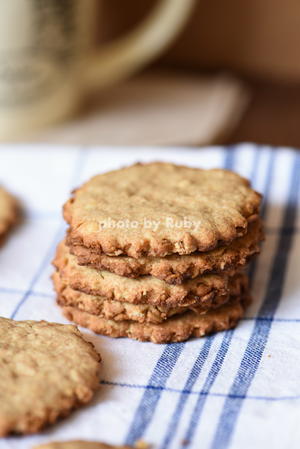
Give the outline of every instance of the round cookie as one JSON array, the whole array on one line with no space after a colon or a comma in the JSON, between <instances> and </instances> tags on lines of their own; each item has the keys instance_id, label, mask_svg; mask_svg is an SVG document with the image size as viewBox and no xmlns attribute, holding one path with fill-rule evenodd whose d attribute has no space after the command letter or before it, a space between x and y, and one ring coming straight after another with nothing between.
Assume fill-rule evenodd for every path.
<instances>
[{"instance_id":1,"label":"round cookie","mask_svg":"<svg viewBox=\"0 0 300 449\"><path fill-rule=\"evenodd\" d=\"M251 257L259 252L259 243L263 238L262 224L258 219L249 224L248 231L246 235L236 239L228 246L222 246L208 252L199 252L188 255L172 255L164 257L142 257L137 259L126 256L115 257L99 253L94 248L87 248L81 245L70 245L70 252L76 256L79 265L90 266L98 270L104 270L112 272L120 276L124 276L134 278L144 275L151 275L171 284L180 284L187 279L191 279L209 272L218 272L243 267L248 262Z\"/></svg>"},{"instance_id":2,"label":"round cookie","mask_svg":"<svg viewBox=\"0 0 300 449\"><path fill-rule=\"evenodd\" d=\"M226 304L212 311L202 314L198 314L191 311L185 313L171 318L160 324L142 324L132 321L124 321L118 322L111 320L107 320L72 307L62 307L63 313L67 319L73 321L81 326L86 327L97 333L117 338L120 337L127 337L142 341L150 341L154 343L167 343L184 341L191 337L201 337L216 332L234 328L243 315L245 306L251 300L247 292L240 298L233 298Z\"/></svg>"},{"instance_id":3,"label":"round cookie","mask_svg":"<svg viewBox=\"0 0 300 449\"><path fill-rule=\"evenodd\" d=\"M147 164L138 164L125 168L96 176L74 192L73 196L64 206L64 217L70 225L69 241L71 245L82 245L88 248L95 248L98 252L116 256L123 254L136 258L143 256L163 257L174 253L182 255L198 251L208 251L221 244L228 243L247 232L248 222L257 217L261 196L251 189L247 180L232 172L220 169L206 170L156 162Z\"/></svg>"},{"instance_id":4,"label":"round cookie","mask_svg":"<svg viewBox=\"0 0 300 449\"><path fill-rule=\"evenodd\" d=\"M66 283L72 288L88 294L105 297L110 300L121 301L136 304L142 304L161 305L169 307L190 305L197 304L204 304L208 301L217 296L228 295L229 291L229 281L234 272L223 272L220 274L207 274L191 280L187 280L184 284L178 285L171 285L152 276L146 276L135 279L128 278L116 275L107 271L98 271L92 268L78 265L75 256L71 255L68 248L63 241L58 246L57 252L53 263Z\"/></svg>"},{"instance_id":5,"label":"round cookie","mask_svg":"<svg viewBox=\"0 0 300 449\"><path fill-rule=\"evenodd\" d=\"M73 440L75 441L53 442L52 442L36 446L32 449L133 449L132 447L126 446L114 446L100 442L96 442L79 440Z\"/></svg>"},{"instance_id":6,"label":"round cookie","mask_svg":"<svg viewBox=\"0 0 300 449\"><path fill-rule=\"evenodd\" d=\"M0 185L0 244L2 239L10 228L17 222L18 216L18 205L17 200L2 187Z\"/></svg>"},{"instance_id":7,"label":"round cookie","mask_svg":"<svg viewBox=\"0 0 300 449\"><path fill-rule=\"evenodd\" d=\"M84 340L76 326L51 323L44 321L16 321L0 317L0 431L0 437L12 433L26 434L36 432L46 425L55 422L58 417L66 416L72 409L90 401L99 385L99 367L100 357L91 343Z\"/></svg>"},{"instance_id":8,"label":"round cookie","mask_svg":"<svg viewBox=\"0 0 300 449\"><path fill-rule=\"evenodd\" d=\"M136 321L140 323L152 323L157 324L161 323L172 316L180 314L190 310L199 313L205 313L207 310L216 308L226 303L230 296L239 296L247 287L248 280L246 274L242 273L238 273L231 278L229 288L231 294L218 296L212 298L204 304L190 306L176 307L170 308L162 306L154 306L147 304L141 304L137 305L124 302L107 300L106 298L87 294L73 289L68 286L60 276L58 272L52 274L54 285L57 295L57 303L61 306L70 306L87 312L109 320L119 321L128 320Z\"/></svg>"}]
</instances>

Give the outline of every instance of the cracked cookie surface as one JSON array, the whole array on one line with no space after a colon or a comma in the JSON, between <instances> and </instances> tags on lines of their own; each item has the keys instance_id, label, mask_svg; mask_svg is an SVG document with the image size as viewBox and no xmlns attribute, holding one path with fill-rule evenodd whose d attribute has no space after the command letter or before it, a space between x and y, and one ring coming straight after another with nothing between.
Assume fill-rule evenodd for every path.
<instances>
[{"instance_id":1,"label":"cracked cookie surface","mask_svg":"<svg viewBox=\"0 0 300 449\"><path fill-rule=\"evenodd\" d=\"M55 422L57 418L65 416L73 409L90 401L99 385L99 367L100 357L92 344L84 340L83 336L75 326L52 323L44 321L17 321L5 318L0 318L0 435L4 436L11 433L23 434L36 432L46 425Z\"/></svg>"},{"instance_id":2,"label":"cracked cookie surface","mask_svg":"<svg viewBox=\"0 0 300 449\"><path fill-rule=\"evenodd\" d=\"M220 169L205 170L166 163L157 162L146 164L138 164L125 168L96 176L74 192L72 198L64 205L64 217L70 225L69 241L72 246L78 245L95 249L100 253L117 256L126 255L136 258L143 256L163 257L170 254L189 254L196 251L207 251L225 243L229 243L247 232L248 223L257 217L261 196L251 188L247 180L232 172Z\"/></svg>"}]
</instances>

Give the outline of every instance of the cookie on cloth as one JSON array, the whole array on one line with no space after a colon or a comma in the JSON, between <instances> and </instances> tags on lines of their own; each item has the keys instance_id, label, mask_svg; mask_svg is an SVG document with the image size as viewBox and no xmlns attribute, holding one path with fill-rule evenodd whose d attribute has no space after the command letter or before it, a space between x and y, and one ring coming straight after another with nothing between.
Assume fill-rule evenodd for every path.
<instances>
[{"instance_id":1,"label":"cookie on cloth","mask_svg":"<svg viewBox=\"0 0 300 449\"><path fill-rule=\"evenodd\" d=\"M135 449L128 446L120 446L110 445L105 443L79 440L74 440L72 441L52 442L36 446L32 449Z\"/></svg>"},{"instance_id":2,"label":"cookie on cloth","mask_svg":"<svg viewBox=\"0 0 300 449\"><path fill-rule=\"evenodd\" d=\"M17 200L9 193L2 187L0 185L0 243L6 234L13 225L18 221L19 215L19 206Z\"/></svg>"},{"instance_id":3,"label":"cookie on cloth","mask_svg":"<svg viewBox=\"0 0 300 449\"><path fill-rule=\"evenodd\" d=\"M87 248L81 245L70 245L70 252L76 256L79 265L90 266L98 270L104 270L112 272L120 276L135 278L144 275L151 275L171 284L179 284L183 282L187 279L191 279L209 272L217 272L244 267L250 258L259 252L259 244L263 237L262 225L259 219L249 223L247 234L234 240L230 245L224 245L208 252L199 252L180 256L176 255L172 255L164 257L149 257L133 258L126 256L109 256L92 248Z\"/></svg>"},{"instance_id":4,"label":"cookie on cloth","mask_svg":"<svg viewBox=\"0 0 300 449\"><path fill-rule=\"evenodd\" d=\"M246 306L251 301L247 290L241 297L234 297L224 305L218 308L204 314L200 314L190 311L172 317L162 323L158 324L146 323L142 324L134 321L120 321L108 320L70 306L62 307L62 311L67 319L76 323L81 326L86 327L97 333L117 338L120 337L126 337L142 341L150 341L154 343L167 343L184 341L192 337L202 337L209 334L233 328L242 317Z\"/></svg>"},{"instance_id":5,"label":"cookie on cloth","mask_svg":"<svg viewBox=\"0 0 300 449\"><path fill-rule=\"evenodd\" d=\"M56 256L53 263L66 283L72 288L91 295L102 296L110 300L139 304L163 305L168 307L198 304L197 305L208 303L206 302L217 296L228 296L230 278L236 273L232 272L222 272L222 274L207 274L191 280L187 280L184 284L176 285L171 285L152 276L146 276L134 279L119 276L107 271L101 271L88 267L78 265L76 258L70 254L69 249L63 241L58 246Z\"/></svg>"},{"instance_id":6,"label":"cookie on cloth","mask_svg":"<svg viewBox=\"0 0 300 449\"><path fill-rule=\"evenodd\" d=\"M68 286L60 276L57 271L52 276L55 289L57 293L57 303L61 306L71 306L106 319L111 319L115 321L131 320L141 323L150 323L159 324L172 316L180 314L189 310L192 310L198 313L205 313L207 310L216 308L226 303L229 299L229 295L223 295L214 297L209 301L204 304L189 306L176 307L154 306L147 304L132 304L125 302L107 300L106 298L93 295L89 295L73 289ZM242 273L238 273L231 278L229 287L230 295L238 296L246 289L248 282L246 274Z\"/></svg>"},{"instance_id":7,"label":"cookie on cloth","mask_svg":"<svg viewBox=\"0 0 300 449\"><path fill-rule=\"evenodd\" d=\"M99 385L99 373L100 357L92 344L84 340L83 336L75 326L52 323L44 321L16 321L0 317L0 437L12 433L24 434L37 432L46 425L54 422L60 417L66 416L72 409L90 401Z\"/></svg>"},{"instance_id":8,"label":"cookie on cloth","mask_svg":"<svg viewBox=\"0 0 300 449\"><path fill-rule=\"evenodd\" d=\"M72 246L79 245L94 249L99 252L114 256L125 255L136 258L144 256L163 257L174 253L182 255L200 251L208 251L229 242L247 233L248 223L257 217L261 196L251 188L248 181L235 173L223 169L206 170L158 162L146 164L138 164L125 168L96 176L74 192L72 197L64 206L64 216L70 227L69 242Z\"/></svg>"}]
</instances>

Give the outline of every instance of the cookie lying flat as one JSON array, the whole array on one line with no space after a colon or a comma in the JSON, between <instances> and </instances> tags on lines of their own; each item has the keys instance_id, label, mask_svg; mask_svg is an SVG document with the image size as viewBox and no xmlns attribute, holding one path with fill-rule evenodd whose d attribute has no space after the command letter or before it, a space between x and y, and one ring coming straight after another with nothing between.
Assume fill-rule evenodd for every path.
<instances>
[{"instance_id":1,"label":"cookie lying flat","mask_svg":"<svg viewBox=\"0 0 300 449\"><path fill-rule=\"evenodd\" d=\"M88 248L94 248L109 255L119 255L123 254L136 258L143 256L163 257L170 254L189 254L195 251L208 251L223 243L228 243L247 232L248 222L257 215L261 196L251 189L247 180L232 172L218 169L212 170L205 170L164 163L151 163L149 164L137 164L130 167L96 176L74 192L73 197L64 206L64 217L71 227L69 238L71 245L82 245Z\"/></svg>"},{"instance_id":2,"label":"cookie lying flat","mask_svg":"<svg viewBox=\"0 0 300 449\"><path fill-rule=\"evenodd\" d=\"M10 228L17 222L18 216L18 204L15 198L11 195L5 190L0 186L0 242Z\"/></svg>"},{"instance_id":3,"label":"cookie lying flat","mask_svg":"<svg viewBox=\"0 0 300 449\"><path fill-rule=\"evenodd\" d=\"M33 449L134 449L128 446L114 446L99 442L95 442L78 440L77 440L72 441L58 442L53 442L40 445L34 447Z\"/></svg>"},{"instance_id":4,"label":"cookie lying flat","mask_svg":"<svg viewBox=\"0 0 300 449\"><path fill-rule=\"evenodd\" d=\"M205 314L198 314L191 311L171 318L160 324L142 324L132 321L124 321L118 322L111 320L107 320L72 307L61 307L66 318L97 333L117 338L120 337L127 337L142 341L150 341L154 343L167 343L184 341L191 337L202 337L212 333L229 329L234 328L243 315L245 306L250 300L249 296L246 292L241 298L234 298L226 304L216 309Z\"/></svg>"},{"instance_id":5,"label":"cookie lying flat","mask_svg":"<svg viewBox=\"0 0 300 449\"><path fill-rule=\"evenodd\" d=\"M62 241L58 246L55 259L53 263L66 283L72 288L88 294L105 297L110 300L121 301L136 304L141 304L162 305L170 307L205 303L216 296L228 295L229 291L229 283L230 277L235 273L210 274L202 276L179 285L170 285L156 278L149 276L133 279L122 277L107 271L98 271L92 268L78 265L76 258L70 254L67 246Z\"/></svg>"},{"instance_id":6,"label":"cookie lying flat","mask_svg":"<svg viewBox=\"0 0 300 449\"><path fill-rule=\"evenodd\" d=\"M163 258L147 257L143 257L137 259L125 256L116 257L98 253L92 248L87 248L81 245L70 245L70 252L75 255L79 264L82 265L90 266L96 269L109 271L121 276L136 278L142 275L151 275L171 284L180 284L188 278L192 279L203 274L211 271L216 272L242 267L248 262L251 257L259 252L259 243L263 237L261 222L256 220L249 225L247 234L235 240L228 246L219 247L211 251L180 256L176 255L167 256Z\"/></svg>"},{"instance_id":7,"label":"cookie lying flat","mask_svg":"<svg viewBox=\"0 0 300 449\"><path fill-rule=\"evenodd\" d=\"M99 384L99 367L100 357L91 343L85 341L79 331L75 326L50 323L43 321L16 321L0 317L0 437L12 433L19 433L23 434L37 432L45 425L53 422L59 417L67 415L72 409L90 401Z\"/></svg>"},{"instance_id":8,"label":"cookie lying flat","mask_svg":"<svg viewBox=\"0 0 300 449\"><path fill-rule=\"evenodd\" d=\"M124 302L106 300L105 298L97 296L89 295L71 288L61 279L59 273L57 272L53 274L54 287L57 293L57 303L61 306L71 306L106 319L111 319L115 321L131 320L141 323L151 323L158 324L175 315L180 314L189 310L193 310L198 313L204 313L209 309L216 308L226 303L229 299L229 295L217 296L212 298L204 304L197 306L196 304L190 307L177 307L169 308L162 306L152 306L148 304L143 304L137 305ZM246 274L242 273L238 273L230 279L230 295L235 296L239 296L247 287L248 280Z\"/></svg>"}]
</instances>

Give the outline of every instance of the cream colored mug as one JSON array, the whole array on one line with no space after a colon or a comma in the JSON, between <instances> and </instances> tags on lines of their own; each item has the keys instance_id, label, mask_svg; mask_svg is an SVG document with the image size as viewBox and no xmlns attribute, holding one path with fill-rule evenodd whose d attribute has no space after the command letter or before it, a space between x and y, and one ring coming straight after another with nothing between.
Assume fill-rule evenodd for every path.
<instances>
[{"instance_id":1,"label":"cream colored mug","mask_svg":"<svg viewBox=\"0 0 300 449\"><path fill-rule=\"evenodd\" d=\"M160 0L146 19L129 34L99 50L93 49L93 37L97 10L100 0L0 0L0 140L6 140L21 137L52 123L60 121L74 113L87 90L104 88L127 76L145 64L163 50L185 23L195 0ZM119 3L125 8L126 1Z\"/></svg>"}]
</instances>

